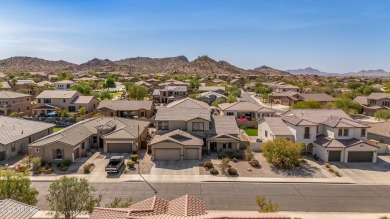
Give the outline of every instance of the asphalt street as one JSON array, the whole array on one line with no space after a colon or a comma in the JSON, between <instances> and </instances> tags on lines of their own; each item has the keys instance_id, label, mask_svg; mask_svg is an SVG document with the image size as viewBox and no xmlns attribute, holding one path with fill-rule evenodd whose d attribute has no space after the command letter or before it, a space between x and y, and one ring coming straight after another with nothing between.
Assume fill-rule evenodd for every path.
<instances>
[{"instance_id":1,"label":"asphalt street","mask_svg":"<svg viewBox=\"0 0 390 219\"><path fill-rule=\"evenodd\" d=\"M154 183L150 184L157 190L157 195L166 199L171 200L185 194L189 194L199 198L205 201L208 210L257 210L254 201L255 195L264 195L279 204L280 210L285 211L336 212L390 212L390 186L371 186L348 184L317 184L307 183L303 184L283 183L252 183L230 182L219 183L213 182L206 182L202 183ZM131 197L134 203L156 195L154 191L146 182L124 182L120 183L91 183L97 189L97 193L103 196L101 207L112 201L116 197L124 199ZM50 182L33 182L33 186L37 188L39 192L39 201L37 206L43 210L48 210L46 196Z\"/></svg>"}]
</instances>

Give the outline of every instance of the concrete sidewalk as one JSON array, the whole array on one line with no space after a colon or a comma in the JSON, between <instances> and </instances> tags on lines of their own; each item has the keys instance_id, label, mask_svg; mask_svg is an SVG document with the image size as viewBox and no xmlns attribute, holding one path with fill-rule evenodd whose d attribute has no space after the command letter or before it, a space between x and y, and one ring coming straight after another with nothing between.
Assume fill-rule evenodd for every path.
<instances>
[{"instance_id":1,"label":"concrete sidewalk","mask_svg":"<svg viewBox=\"0 0 390 219\"><path fill-rule=\"evenodd\" d=\"M363 213L345 212L295 212L281 211L280 214L286 215L291 217L292 218L297 217L295 218L310 219L378 219L383 216L387 216L390 217L390 213ZM389 211L390 212L390 208Z\"/></svg>"}]
</instances>

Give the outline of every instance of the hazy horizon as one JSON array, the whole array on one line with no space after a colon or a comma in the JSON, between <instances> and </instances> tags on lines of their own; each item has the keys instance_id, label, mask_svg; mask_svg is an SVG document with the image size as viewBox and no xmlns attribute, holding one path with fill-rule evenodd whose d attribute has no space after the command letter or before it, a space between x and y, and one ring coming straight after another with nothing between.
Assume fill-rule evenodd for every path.
<instances>
[{"instance_id":1,"label":"hazy horizon","mask_svg":"<svg viewBox=\"0 0 390 219\"><path fill-rule=\"evenodd\" d=\"M283 70L311 67L324 72L342 73L381 69L390 70L388 51L390 50L390 16L387 11L390 2L385 0L370 1L366 0L325 0L319 1L299 0L293 1L281 0L271 1L237 0L215 1L204 0L184 2L177 0L158 1L154 0L148 1L47 1L39 0L33 1L3 1L0 10L0 59L16 56L36 57L51 60L63 60L79 64L95 58L115 60L132 57L170 57L183 55L192 60L202 55L206 55L218 61L223 60L243 69L251 69L264 65Z\"/></svg>"}]
</instances>

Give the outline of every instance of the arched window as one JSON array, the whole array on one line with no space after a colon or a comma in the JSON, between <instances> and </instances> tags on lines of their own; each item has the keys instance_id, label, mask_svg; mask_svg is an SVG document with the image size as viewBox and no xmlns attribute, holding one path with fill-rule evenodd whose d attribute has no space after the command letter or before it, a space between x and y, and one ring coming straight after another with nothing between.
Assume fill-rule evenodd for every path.
<instances>
[{"instance_id":1,"label":"arched window","mask_svg":"<svg viewBox=\"0 0 390 219\"><path fill-rule=\"evenodd\" d=\"M56 155L57 159L63 159L62 150L61 149L57 149L56 151Z\"/></svg>"}]
</instances>

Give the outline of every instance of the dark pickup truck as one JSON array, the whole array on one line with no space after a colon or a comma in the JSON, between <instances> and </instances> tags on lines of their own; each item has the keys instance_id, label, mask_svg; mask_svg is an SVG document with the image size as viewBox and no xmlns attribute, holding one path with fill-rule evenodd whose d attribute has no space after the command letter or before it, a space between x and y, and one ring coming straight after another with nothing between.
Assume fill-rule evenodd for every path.
<instances>
[{"instance_id":1,"label":"dark pickup truck","mask_svg":"<svg viewBox=\"0 0 390 219\"><path fill-rule=\"evenodd\" d=\"M124 156L115 156L111 157L108 164L105 168L106 173L113 172L119 173L120 168L124 165Z\"/></svg>"}]
</instances>

